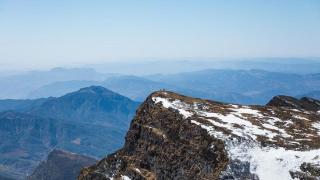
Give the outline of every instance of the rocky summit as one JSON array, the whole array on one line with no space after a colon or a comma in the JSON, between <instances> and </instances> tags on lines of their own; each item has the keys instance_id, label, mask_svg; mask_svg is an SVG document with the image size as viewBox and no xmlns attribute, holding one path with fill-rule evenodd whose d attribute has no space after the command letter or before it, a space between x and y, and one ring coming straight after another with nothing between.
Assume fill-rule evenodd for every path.
<instances>
[{"instance_id":1,"label":"rocky summit","mask_svg":"<svg viewBox=\"0 0 320 180\"><path fill-rule=\"evenodd\" d=\"M228 104L189 97L166 91L159 91L150 95L138 110L135 117L131 123L130 128L126 136L126 141L123 148L108 156L93 166L82 169L78 179L82 180L115 179L241 179L267 180L274 179L320 179L320 116L319 105L316 100L308 98L297 99L288 97L277 96L265 106L249 106L234 104Z\"/></svg>"}]
</instances>

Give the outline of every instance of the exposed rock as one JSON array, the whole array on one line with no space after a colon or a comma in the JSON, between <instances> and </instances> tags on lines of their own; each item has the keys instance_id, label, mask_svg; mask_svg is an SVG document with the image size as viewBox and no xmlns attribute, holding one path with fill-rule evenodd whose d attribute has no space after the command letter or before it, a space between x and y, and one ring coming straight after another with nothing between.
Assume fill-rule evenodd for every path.
<instances>
[{"instance_id":1,"label":"exposed rock","mask_svg":"<svg viewBox=\"0 0 320 180\"><path fill-rule=\"evenodd\" d=\"M319 164L303 163L300 167L300 168L302 171L314 176L320 176L320 164Z\"/></svg>"},{"instance_id":2,"label":"exposed rock","mask_svg":"<svg viewBox=\"0 0 320 180\"><path fill-rule=\"evenodd\" d=\"M259 180L258 176L256 174L252 174L250 171L250 163L248 162L243 162L239 160L233 160L229 162L229 165L226 170L221 173L219 179L224 180L236 179L247 180Z\"/></svg>"},{"instance_id":3,"label":"exposed rock","mask_svg":"<svg viewBox=\"0 0 320 180\"><path fill-rule=\"evenodd\" d=\"M215 179L219 176L219 172L224 169L227 164L228 160L222 141L209 136L205 130L196 125L184 120L183 116L173 111L169 111L160 105L155 105L151 98L148 98L144 104L140 107L128 133L126 139L126 143L123 149L101 161L96 167L96 172L90 171L95 168L92 168L82 171L88 175L79 178L88 179L98 179L104 176L109 177L115 176L120 178L122 174L127 174L138 179L169 179L173 177L179 179L190 178L200 178ZM105 165L109 169L104 169Z\"/></svg>"},{"instance_id":4,"label":"exposed rock","mask_svg":"<svg viewBox=\"0 0 320 180\"><path fill-rule=\"evenodd\" d=\"M69 152L58 150L53 150L49 155L46 161L41 163L40 164L34 171L31 175L26 178L26 180L71 180L76 179L80 171L80 169L93 164L97 161L96 160L92 158L81 155L75 154Z\"/></svg>"},{"instance_id":5,"label":"exposed rock","mask_svg":"<svg viewBox=\"0 0 320 180\"><path fill-rule=\"evenodd\" d=\"M294 178L306 180L320 180L320 164L303 163L300 167L300 170L302 171L290 171L291 177Z\"/></svg>"},{"instance_id":6,"label":"exposed rock","mask_svg":"<svg viewBox=\"0 0 320 180\"><path fill-rule=\"evenodd\" d=\"M223 179L289 179L295 177L303 179L302 176L294 176L292 172L313 172L312 176L319 178L314 169L302 163L318 164L320 160L316 157L320 154L320 138L319 113L315 111L308 111L300 106L290 106L280 103L270 103L266 106L245 106L233 104L226 104L183 96L175 93L164 91L152 93L138 110L136 115L132 122L126 137L126 142L123 148L102 160L98 164L82 170L79 179L81 180L98 179Z\"/></svg>"},{"instance_id":7,"label":"exposed rock","mask_svg":"<svg viewBox=\"0 0 320 180\"><path fill-rule=\"evenodd\" d=\"M320 101L312 98L306 97L300 98L302 99L297 99L293 97L287 96L276 96L271 100L269 101L267 105L271 106L286 107L301 109L309 110L310 111L316 111L320 110Z\"/></svg>"}]
</instances>

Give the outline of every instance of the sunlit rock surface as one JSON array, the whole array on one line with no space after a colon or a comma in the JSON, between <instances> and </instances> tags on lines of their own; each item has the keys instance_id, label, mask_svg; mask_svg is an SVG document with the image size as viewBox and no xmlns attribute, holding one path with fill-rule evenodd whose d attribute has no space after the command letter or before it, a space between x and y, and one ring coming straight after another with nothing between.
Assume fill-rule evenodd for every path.
<instances>
[{"instance_id":1,"label":"sunlit rock surface","mask_svg":"<svg viewBox=\"0 0 320 180\"><path fill-rule=\"evenodd\" d=\"M89 179L262 179L319 179L320 149L320 122L319 101L308 98L297 99L286 97L276 97L265 106L246 106L234 104L227 104L189 97L166 91L159 91L150 95L138 110L126 137L126 142L123 148L107 157L94 166L83 169L79 177L80 180Z\"/></svg>"}]
</instances>

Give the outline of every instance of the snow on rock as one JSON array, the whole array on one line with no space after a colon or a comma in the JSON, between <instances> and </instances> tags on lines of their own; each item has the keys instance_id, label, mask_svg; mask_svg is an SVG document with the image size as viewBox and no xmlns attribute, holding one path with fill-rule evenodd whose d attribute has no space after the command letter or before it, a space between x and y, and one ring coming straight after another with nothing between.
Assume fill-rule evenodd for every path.
<instances>
[{"instance_id":1,"label":"snow on rock","mask_svg":"<svg viewBox=\"0 0 320 180\"><path fill-rule=\"evenodd\" d=\"M251 139L256 139L258 135L267 137L271 139L278 135L282 135L284 137L291 137L284 130L274 126L275 121L281 121L280 119L274 118L270 118L262 124L263 127L252 124L252 122L248 121L248 116L256 118L266 118L257 110L251 109L247 106L231 105L229 109L231 112L225 115L220 113L204 111L202 109L206 109L206 106L203 106L200 110L198 106L201 104L195 103L191 105L183 102L179 100L170 100L166 98L158 97L153 97L152 100L156 103L162 103L163 107L168 108L172 108L178 111L184 118L188 118L195 114L199 116L205 117L207 121L208 121L215 126L226 128L232 131L233 134L239 136L247 136L253 138ZM242 128L235 128L234 125L240 126Z\"/></svg>"},{"instance_id":2,"label":"snow on rock","mask_svg":"<svg viewBox=\"0 0 320 180\"><path fill-rule=\"evenodd\" d=\"M152 97L155 104L161 103L163 107L176 109L186 119L206 130L210 135L222 140L225 142L226 149L231 160L237 160L250 163L250 171L258 176L260 180L279 179L291 179L289 171L298 171L301 164L305 162L311 163L320 164L320 159L318 158L320 154L320 149L310 148L315 137L319 140L320 130L320 122L314 122L310 124L313 120L309 119L310 116L318 116L318 112L307 112L302 110L285 108L281 112L278 107L273 109L253 106L229 105L220 104L216 105L210 105L204 101L190 103L190 101L185 102L183 99L177 99L162 97ZM310 142L311 145L306 145L303 150L299 149L302 146L301 141L305 142ZM316 128L317 134L312 134ZM267 144L262 142L268 142Z\"/></svg>"},{"instance_id":3,"label":"snow on rock","mask_svg":"<svg viewBox=\"0 0 320 180\"><path fill-rule=\"evenodd\" d=\"M187 118L193 115L192 113L187 110L188 108L188 104L182 102L178 100L172 101L172 102L165 98L157 97L153 97L153 101L157 104L158 103L162 103L163 107L168 108L172 108L178 110L180 114L181 114L186 118Z\"/></svg>"},{"instance_id":4,"label":"snow on rock","mask_svg":"<svg viewBox=\"0 0 320 180\"><path fill-rule=\"evenodd\" d=\"M121 176L121 180L131 180L131 178L128 178L130 177L123 175L125 176Z\"/></svg>"},{"instance_id":5,"label":"snow on rock","mask_svg":"<svg viewBox=\"0 0 320 180\"><path fill-rule=\"evenodd\" d=\"M226 127L231 130L233 134L240 136L248 136L252 138L252 139L256 139L256 135L262 135L267 136L272 139L272 138L276 136L277 134L271 131L263 129L261 129L258 126L254 125L249 121L244 120L239 114L235 113L231 113L227 115L223 115L218 113L206 113L202 112L201 114L205 116L205 117L214 118L218 119L222 121L222 123L216 123L218 122L210 119L208 119L208 121L217 126L222 127ZM238 125L242 127L243 128L233 128L233 125Z\"/></svg>"},{"instance_id":6,"label":"snow on rock","mask_svg":"<svg viewBox=\"0 0 320 180\"><path fill-rule=\"evenodd\" d=\"M141 173L141 171L137 168L134 169L139 173Z\"/></svg>"},{"instance_id":7,"label":"snow on rock","mask_svg":"<svg viewBox=\"0 0 320 180\"><path fill-rule=\"evenodd\" d=\"M320 122L317 122L313 124L313 126L316 130L317 129L319 136L320 134Z\"/></svg>"},{"instance_id":8,"label":"snow on rock","mask_svg":"<svg viewBox=\"0 0 320 180\"><path fill-rule=\"evenodd\" d=\"M245 151L246 148L239 146L230 148L230 157L244 161L250 162L251 168L251 172L257 174L261 180L276 179L291 179L289 171L295 170L299 170L300 165L304 162L319 163L319 159L316 158L320 154L320 150L302 151L285 150L284 148L272 148L270 147L262 148L257 145L252 148L249 148Z\"/></svg>"}]
</instances>

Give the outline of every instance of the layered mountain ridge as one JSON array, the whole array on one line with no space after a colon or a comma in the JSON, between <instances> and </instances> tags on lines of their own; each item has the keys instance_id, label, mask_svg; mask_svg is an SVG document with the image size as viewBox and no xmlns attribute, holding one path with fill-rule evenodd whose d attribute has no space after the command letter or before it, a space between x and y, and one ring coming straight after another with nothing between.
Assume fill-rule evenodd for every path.
<instances>
[{"instance_id":1,"label":"layered mountain ridge","mask_svg":"<svg viewBox=\"0 0 320 180\"><path fill-rule=\"evenodd\" d=\"M123 145L123 138L127 130L131 120L139 103L102 87L96 86L90 86L57 98L52 98L32 100L0 100L0 175L16 179L22 179L27 175L31 173L38 163L46 158L49 152L56 148L94 157L101 158L119 148Z\"/></svg>"},{"instance_id":2,"label":"layered mountain ridge","mask_svg":"<svg viewBox=\"0 0 320 180\"><path fill-rule=\"evenodd\" d=\"M123 148L105 158L95 165L82 170L78 179L82 180L97 179L262 179L320 179L320 106L319 101L309 98L296 99L284 96L275 97L266 106L248 106L236 104L228 104L189 97L166 91L159 91L150 95L140 107L130 126Z\"/></svg>"},{"instance_id":3,"label":"layered mountain ridge","mask_svg":"<svg viewBox=\"0 0 320 180\"><path fill-rule=\"evenodd\" d=\"M122 128L126 129L127 123L134 114L135 110L139 103L132 100L126 97L100 86L89 86L91 87L82 88L79 90L65 95L58 98L51 98L46 101L39 106L34 107L26 112L30 114L35 114L39 116L45 117L49 117L59 119L64 119L70 121L80 122L84 122L103 125L110 126L116 122L119 126L114 128Z\"/></svg>"},{"instance_id":4,"label":"layered mountain ridge","mask_svg":"<svg viewBox=\"0 0 320 180\"><path fill-rule=\"evenodd\" d=\"M121 75L106 76L102 81L97 79L88 80L82 79L61 80L52 82L52 79L42 86L32 91L25 97L30 98L39 98L52 96L57 97L84 87L95 85L103 86L111 90L119 93L136 101L144 101L149 94L160 89L164 89L180 93L189 96L215 100L232 103L247 104L266 104L272 97L280 94L284 94L297 97L301 97L305 96L319 99L320 78L319 74L304 74L282 73L255 69L249 70L215 69L211 69L173 74L155 74L143 76Z\"/></svg>"}]
</instances>

